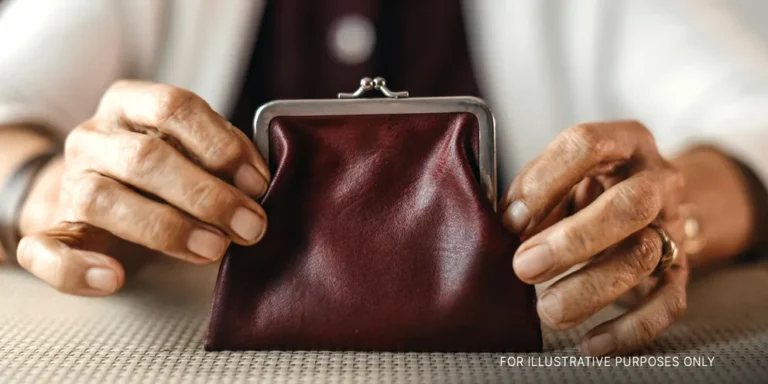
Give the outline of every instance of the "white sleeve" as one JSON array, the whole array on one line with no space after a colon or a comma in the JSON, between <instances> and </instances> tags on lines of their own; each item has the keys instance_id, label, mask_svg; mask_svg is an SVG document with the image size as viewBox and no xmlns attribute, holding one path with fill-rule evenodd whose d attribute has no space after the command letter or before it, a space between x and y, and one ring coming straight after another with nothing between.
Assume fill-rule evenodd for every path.
<instances>
[{"instance_id":1,"label":"white sleeve","mask_svg":"<svg viewBox=\"0 0 768 384\"><path fill-rule=\"evenodd\" d=\"M628 116L636 116L652 129L663 152L670 153L701 142L715 145L746 164L768 185L768 47L755 39L741 24L728 7L727 2L709 2L678 0L644 0L640 1L622 1L621 21L612 47L614 63L609 67L612 72L612 80L607 99Z\"/></svg>"},{"instance_id":2,"label":"white sleeve","mask_svg":"<svg viewBox=\"0 0 768 384\"><path fill-rule=\"evenodd\" d=\"M117 78L129 75L127 50L115 1L71 0L18 0L5 3L0 11L0 125L11 123L31 123L38 124L53 130L55 134L62 136L93 113L104 90Z\"/></svg>"}]
</instances>

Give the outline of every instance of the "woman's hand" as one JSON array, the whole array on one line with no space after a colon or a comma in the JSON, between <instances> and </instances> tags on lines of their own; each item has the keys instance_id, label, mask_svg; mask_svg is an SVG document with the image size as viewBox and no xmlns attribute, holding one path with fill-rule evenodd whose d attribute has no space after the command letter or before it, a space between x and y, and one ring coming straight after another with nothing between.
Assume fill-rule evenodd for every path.
<instances>
[{"instance_id":1,"label":"woman's hand","mask_svg":"<svg viewBox=\"0 0 768 384\"><path fill-rule=\"evenodd\" d=\"M678 209L683 196L684 176L659 155L652 134L642 125L633 120L577 125L559 135L539 157L526 166L509 187L502 201L503 221L509 228L523 236L524 242L514 256L513 267L519 279L531 284L545 282L584 262L588 262L584 267L551 285L538 298L538 312L543 322L556 329L566 329L576 326L632 289L642 291L646 296L638 307L615 319L599 325L586 334L582 349L590 355L623 354L647 344L684 313L686 306L687 263L682 249L673 266L657 275L653 274L662 255L662 242L659 234L647 225L657 223L680 245L684 233Z\"/></svg>"},{"instance_id":2,"label":"woman's hand","mask_svg":"<svg viewBox=\"0 0 768 384\"><path fill-rule=\"evenodd\" d=\"M124 263L149 254L164 254L194 263L209 263L221 258L231 241L245 245L254 244L263 236L267 224L265 212L253 199L265 193L270 172L247 137L214 111L200 98L191 92L166 85L121 80L106 92L95 115L75 129L67 138L63 165L58 165L62 173L46 172L50 184L60 183L60 192L55 206L54 225L48 229L25 236L19 245L17 255L19 263L33 274L61 291L81 295L97 296L111 294L122 286L125 276ZM25 222L35 221L23 216L35 205L34 190L22 212L22 229Z\"/></svg>"}]
</instances>

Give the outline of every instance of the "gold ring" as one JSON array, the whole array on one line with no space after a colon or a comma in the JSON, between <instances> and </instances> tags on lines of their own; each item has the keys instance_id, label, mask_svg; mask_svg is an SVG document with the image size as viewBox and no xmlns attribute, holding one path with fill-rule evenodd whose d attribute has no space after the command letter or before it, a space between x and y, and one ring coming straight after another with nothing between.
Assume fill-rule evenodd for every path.
<instances>
[{"instance_id":1,"label":"gold ring","mask_svg":"<svg viewBox=\"0 0 768 384\"><path fill-rule=\"evenodd\" d=\"M665 230L656 224L652 223L647 226L656 231L660 236L662 243L662 255L655 269L655 273L666 271L668 269L672 266L677 257L679 252L676 244Z\"/></svg>"}]
</instances>

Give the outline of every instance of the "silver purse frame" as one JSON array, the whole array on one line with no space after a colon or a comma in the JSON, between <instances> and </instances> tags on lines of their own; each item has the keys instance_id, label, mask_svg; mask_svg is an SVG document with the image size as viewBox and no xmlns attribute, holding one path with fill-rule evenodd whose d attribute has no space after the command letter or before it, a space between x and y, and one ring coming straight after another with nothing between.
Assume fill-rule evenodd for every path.
<instances>
[{"instance_id":1,"label":"silver purse frame","mask_svg":"<svg viewBox=\"0 0 768 384\"><path fill-rule=\"evenodd\" d=\"M495 211L497 207L497 167L495 133L495 119L488 105L480 98L466 96L444 97L410 98L407 92L393 92L386 88L386 82L381 78L371 79L363 78L359 89L352 94L340 93L338 99L288 100L277 100L265 104L258 109L255 115L253 140L258 150L267 163L269 162L269 127L273 118L283 116L371 115L392 114L449 113L472 113L477 119L479 126L479 138L478 159L480 183ZM387 98L357 98L366 91L373 89L380 90Z\"/></svg>"}]
</instances>

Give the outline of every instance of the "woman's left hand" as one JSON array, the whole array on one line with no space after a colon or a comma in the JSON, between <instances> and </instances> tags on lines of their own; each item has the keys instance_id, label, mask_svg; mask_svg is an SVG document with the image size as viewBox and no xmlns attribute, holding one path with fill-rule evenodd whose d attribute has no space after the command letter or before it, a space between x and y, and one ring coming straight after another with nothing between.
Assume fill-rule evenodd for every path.
<instances>
[{"instance_id":1,"label":"woman's left hand","mask_svg":"<svg viewBox=\"0 0 768 384\"><path fill-rule=\"evenodd\" d=\"M588 262L585 266L548 287L538 298L538 312L543 322L555 329L566 329L576 326L629 291L641 291L645 296L637 307L617 318L599 325L587 332L581 350L590 355L610 355L627 353L646 345L683 314L686 307L687 262L681 248L673 266L654 274L662 254L662 241L659 233L648 226L653 222L664 229L677 243L681 245L683 229L679 211L684 185L684 176L658 153L652 134L640 123L632 121L614 121L579 125L566 130L553 141L540 156L527 165L508 188L501 202L503 222L506 226L523 237L524 241L514 256L513 267L519 279L532 284L545 282L584 262Z\"/></svg>"}]
</instances>

